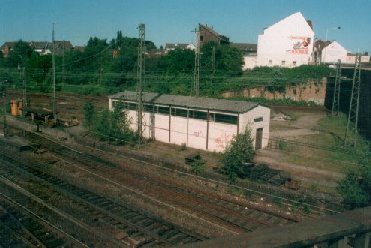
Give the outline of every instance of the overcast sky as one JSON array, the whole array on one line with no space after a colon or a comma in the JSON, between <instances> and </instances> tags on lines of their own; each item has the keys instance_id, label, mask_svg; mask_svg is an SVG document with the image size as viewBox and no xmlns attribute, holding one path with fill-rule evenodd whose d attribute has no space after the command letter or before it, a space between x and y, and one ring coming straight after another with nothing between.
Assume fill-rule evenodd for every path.
<instances>
[{"instance_id":1,"label":"overcast sky","mask_svg":"<svg viewBox=\"0 0 371 248\"><path fill-rule=\"evenodd\" d=\"M51 40L52 25L55 21L56 40L69 40L75 45L84 45L91 36L110 39L115 38L117 30L121 30L125 36L138 37L137 25L142 22L146 24L146 39L154 42L158 46L168 43L189 43L195 41L195 34L191 31L195 29L198 23L206 24L213 27L218 33L228 36L232 42L256 43L258 35L267 27L285 17L300 11L306 19L312 20L316 38L323 39L328 29L328 40L336 40L348 50L354 52L358 50L371 52L371 0L236 0L128 0L0 0L0 43L22 39L27 40ZM339 30L331 29L338 26L342 28Z\"/></svg>"}]
</instances>

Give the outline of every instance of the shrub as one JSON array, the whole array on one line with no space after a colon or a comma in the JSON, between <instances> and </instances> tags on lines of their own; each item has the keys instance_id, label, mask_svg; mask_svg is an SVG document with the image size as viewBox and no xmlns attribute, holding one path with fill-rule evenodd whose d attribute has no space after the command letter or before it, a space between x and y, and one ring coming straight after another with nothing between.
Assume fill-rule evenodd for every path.
<instances>
[{"instance_id":1,"label":"shrub","mask_svg":"<svg viewBox=\"0 0 371 248\"><path fill-rule=\"evenodd\" d=\"M205 162L202 158L199 152L198 153L189 155L190 156L186 156L185 159L186 164L190 165L192 173L198 175L204 171L204 168Z\"/></svg>"},{"instance_id":2,"label":"shrub","mask_svg":"<svg viewBox=\"0 0 371 248\"><path fill-rule=\"evenodd\" d=\"M84 106L84 120L83 125L89 129L90 131L91 129L96 115L94 105L89 101L90 102L86 102Z\"/></svg>"},{"instance_id":3,"label":"shrub","mask_svg":"<svg viewBox=\"0 0 371 248\"><path fill-rule=\"evenodd\" d=\"M367 206L371 204L371 156L370 152L366 152L359 161L357 170L352 170L348 171L346 175L340 182L338 186L338 191L342 196L345 207L352 209Z\"/></svg>"},{"instance_id":4,"label":"shrub","mask_svg":"<svg viewBox=\"0 0 371 248\"><path fill-rule=\"evenodd\" d=\"M228 175L230 183L235 183L236 178L238 175L243 164L251 162L255 154L253 143L253 139L251 137L251 133L250 129L246 129L243 133L241 133L234 137L222 156L222 160L223 166L222 170Z\"/></svg>"}]
</instances>

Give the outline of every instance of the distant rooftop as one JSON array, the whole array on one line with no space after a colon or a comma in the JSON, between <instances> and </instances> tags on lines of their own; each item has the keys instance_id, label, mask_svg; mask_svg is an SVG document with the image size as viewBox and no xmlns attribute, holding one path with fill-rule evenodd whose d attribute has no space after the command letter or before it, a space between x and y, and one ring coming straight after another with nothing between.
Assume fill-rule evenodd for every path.
<instances>
[{"instance_id":1,"label":"distant rooftop","mask_svg":"<svg viewBox=\"0 0 371 248\"><path fill-rule=\"evenodd\" d=\"M222 111L236 113L245 113L261 104L252 102L242 101L237 101L221 99L202 97L185 96L177 95L163 95L158 93L144 92L143 95L143 103L149 103L163 105L169 105L173 106L190 108L199 109L205 109L217 111ZM120 92L113 95L109 96L109 98L114 99L123 99L129 101L137 102L137 96L136 92L128 91Z\"/></svg>"}]
</instances>

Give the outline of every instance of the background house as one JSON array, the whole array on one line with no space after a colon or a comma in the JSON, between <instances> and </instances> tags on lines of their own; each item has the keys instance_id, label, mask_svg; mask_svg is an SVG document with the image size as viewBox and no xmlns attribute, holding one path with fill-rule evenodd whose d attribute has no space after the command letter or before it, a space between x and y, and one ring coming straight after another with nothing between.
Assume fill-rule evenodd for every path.
<instances>
[{"instance_id":1,"label":"background house","mask_svg":"<svg viewBox=\"0 0 371 248\"><path fill-rule=\"evenodd\" d=\"M337 63L340 58L342 64L354 64L356 59L356 53L351 53L344 48L341 44L336 41L330 42L332 41L327 41L317 40L314 44L313 52L312 57L312 62L315 64L319 64L323 63L328 64L332 64ZM361 62L364 63L370 62L370 56L366 53L367 54L362 54L361 58Z\"/></svg>"},{"instance_id":2,"label":"background house","mask_svg":"<svg viewBox=\"0 0 371 248\"><path fill-rule=\"evenodd\" d=\"M294 67L309 63L313 49L313 45L314 33L312 29L311 22L306 20L300 12L297 12L272 25L264 30L263 34L258 36L257 55L257 66L271 66Z\"/></svg>"},{"instance_id":3,"label":"background house","mask_svg":"<svg viewBox=\"0 0 371 248\"><path fill-rule=\"evenodd\" d=\"M257 103L242 101L233 101L221 99L173 95L161 95L157 93L143 93L143 135L148 138L153 138L159 141L181 145L185 144L189 147L218 152L223 152L234 136L250 127L252 137L254 140L256 150L268 146L269 135L270 109ZM125 91L109 96L109 109L112 110L118 101L123 102L129 118L131 122L131 129L137 130L137 96L136 92Z\"/></svg>"},{"instance_id":4,"label":"background house","mask_svg":"<svg viewBox=\"0 0 371 248\"><path fill-rule=\"evenodd\" d=\"M245 43L231 43L231 47L234 47L238 49L242 52L243 56L243 59L244 63L242 69L245 70L254 68L257 64L257 44Z\"/></svg>"},{"instance_id":5,"label":"background house","mask_svg":"<svg viewBox=\"0 0 371 248\"><path fill-rule=\"evenodd\" d=\"M190 43L191 44L183 43L166 43L165 48L165 54L169 52L170 51L174 50L178 48L179 49L187 49L195 51L196 47L194 44Z\"/></svg>"},{"instance_id":6,"label":"background house","mask_svg":"<svg viewBox=\"0 0 371 248\"><path fill-rule=\"evenodd\" d=\"M53 50L53 46L52 42L46 41L25 41L33 50L41 55L44 55L51 54ZM55 54L57 55L61 55L65 52L72 50L74 48L70 41L56 41L54 42L55 46ZM8 57L10 52L18 41L14 41L10 42L6 42L1 46L1 50L4 58Z\"/></svg>"},{"instance_id":7,"label":"background house","mask_svg":"<svg viewBox=\"0 0 371 248\"><path fill-rule=\"evenodd\" d=\"M229 38L216 32L213 28L206 25L199 24L199 30L200 40L200 44L201 48L204 44L206 44L210 42L214 42L218 44L226 44L230 43L229 40Z\"/></svg>"}]
</instances>

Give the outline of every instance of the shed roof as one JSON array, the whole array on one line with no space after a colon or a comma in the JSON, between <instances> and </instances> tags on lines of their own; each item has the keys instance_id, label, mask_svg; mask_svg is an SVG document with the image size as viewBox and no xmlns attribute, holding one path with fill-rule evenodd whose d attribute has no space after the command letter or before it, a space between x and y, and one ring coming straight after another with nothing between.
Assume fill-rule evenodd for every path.
<instances>
[{"instance_id":1,"label":"shed roof","mask_svg":"<svg viewBox=\"0 0 371 248\"><path fill-rule=\"evenodd\" d=\"M259 103L250 102L244 101L238 101L221 99L202 97L185 96L177 95L164 95L157 93L144 92L142 98L144 103L153 103L161 105L168 105L198 109L205 109L217 111L222 111L236 113L244 113L260 105ZM113 95L109 96L109 98L114 99L121 99L137 102L137 96L136 92L126 91L124 92L120 92Z\"/></svg>"}]
</instances>

